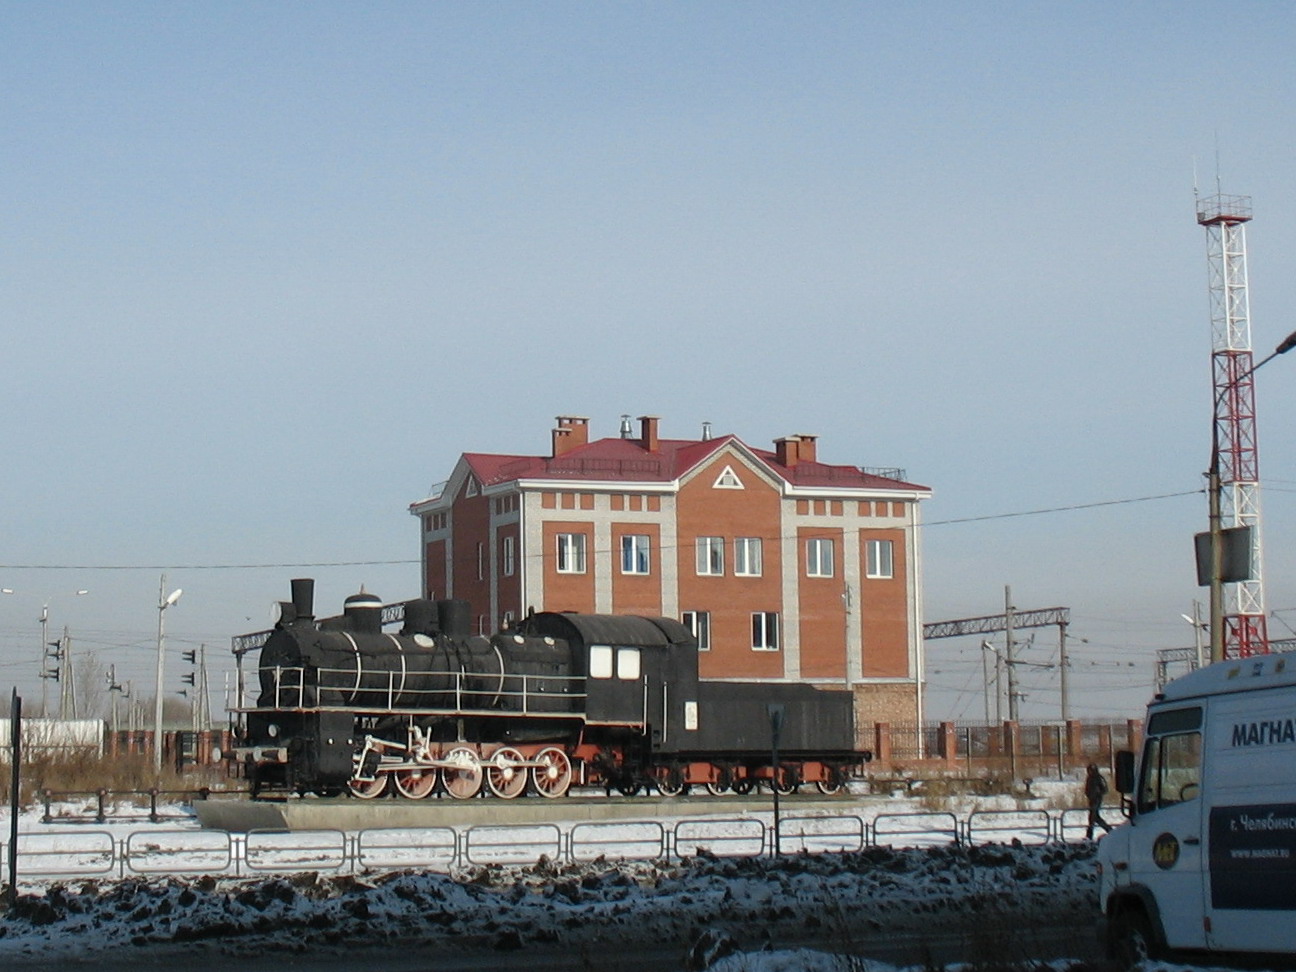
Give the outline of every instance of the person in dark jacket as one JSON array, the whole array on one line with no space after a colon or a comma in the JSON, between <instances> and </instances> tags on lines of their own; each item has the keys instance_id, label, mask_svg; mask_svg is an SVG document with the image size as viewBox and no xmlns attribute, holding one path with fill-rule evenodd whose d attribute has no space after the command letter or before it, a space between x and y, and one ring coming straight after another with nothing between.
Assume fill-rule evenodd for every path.
<instances>
[{"instance_id":1,"label":"person in dark jacket","mask_svg":"<svg viewBox=\"0 0 1296 972\"><path fill-rule=\"evenodd\" d=\"M1100 812L1103 800L1107 792L1108 787L1096 764L1088 764L1084 788L1088 809L1088 821L1086 833L1086 840L1093 840L1095 826L1101 827L1104 832L1110 832L1112 828L1102 817Z\"/></svg>"}]
</instances>

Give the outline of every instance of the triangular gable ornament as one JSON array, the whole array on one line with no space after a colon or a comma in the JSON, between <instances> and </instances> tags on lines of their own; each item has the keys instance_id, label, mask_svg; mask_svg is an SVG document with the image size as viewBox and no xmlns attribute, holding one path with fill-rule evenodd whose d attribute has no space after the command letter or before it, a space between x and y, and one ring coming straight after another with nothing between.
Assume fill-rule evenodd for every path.
<instances>
[{"instance_id":1,"label":"triangular gable ornament","mask_svg":"<svg viewBox=\"0 0 1296 972\"><path fill-rule=\"evenodd\" d=\"M727 465L714 482L713 488L720 489L738 489L740 490L745 488L741 480L735 472L732 466Z\"/></svg>"}]
</instances>

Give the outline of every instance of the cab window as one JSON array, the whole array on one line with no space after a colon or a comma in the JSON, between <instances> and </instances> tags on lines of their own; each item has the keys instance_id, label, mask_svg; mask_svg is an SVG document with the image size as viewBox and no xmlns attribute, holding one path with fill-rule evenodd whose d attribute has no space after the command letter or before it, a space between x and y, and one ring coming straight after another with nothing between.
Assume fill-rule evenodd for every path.
<instances>
[{"instance_id":1,"label":"cab window","mask_svg":"<svg viewBox=\"0 0 1296 972\"><path fill-rule=\"evenodd\" d=\"M1200 794L1201 772L1201 708L1190 708L1157 712L1149 720L1138 791L1138 813L1145 813L1198 798Z\"/></svg>"},{"instance_id":2,"label":"cab window","mask_svg":"<svg viewBox=\"0 0 1296 972\"><path fill-rule=\"evenodd\" d=\"M601 645L591 645L589 651L589 677L597 679L607 679L612 677L613 671L614 654L612 647Z\"/></svg>"},{"instance_id":3,"label":"cab window","mask_svg":"<svg viewBox=\"0 0 1296 972\"><path fill-rule=\"evenodd\" d=\"M637 680L640 675L640 652L638 648L618 648L617 653L617 677L622 680Z\"/></svg>"}]
</instances>

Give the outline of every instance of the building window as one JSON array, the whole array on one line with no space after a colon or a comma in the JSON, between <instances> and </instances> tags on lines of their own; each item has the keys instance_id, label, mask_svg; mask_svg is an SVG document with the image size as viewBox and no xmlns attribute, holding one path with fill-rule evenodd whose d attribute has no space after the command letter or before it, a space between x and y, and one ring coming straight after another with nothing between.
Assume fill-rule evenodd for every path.
<instances>
[{"instance_id":1,"label":"building window","mask_svg":"<svg viewBox=\"0 0 1296 972\"><path fill-rule=\"evenodd\" d=\"M515 538L511 536L502 537L502 572L504 576L513 576L516 568L515 559Z\"/></svg>"},{"instance_id":2,"label":"building window","mask_svg":"<svg viewBox=\"0 0 1296 972\"><path fill-rule=\"evenodd\" d=\"M513 611L507 611L502 614L501 630L510 630L514 627L515 619L515 615Z\"/></svg>"},{"instance_id":3,"label":"building window","mask_svg":"<svg viewBox=\"0 0 1296 972\"><path fill-rule=\"evenodd\" d=\"M690 629L696 641L699 651L710 651L710 613L705 611L684 611L681 616L682 623Z\"/></svg>"},{"instance_id":4,"label":"building window","mask_svg":"<svg viewBox=\"0 0 1296 972\"><path fill-rule=\"evenodd\" d=\"M760 576L762 572L762 543L760 538L749 537L735 539L735 566L734 571L736 576Z\"/></svg>"},{"instance_id":5,"label":"building window","mask_svg":"<svg viewBox=\"0 0 1296 972\"><path fill-rule=\"evenodd\" d=\"M817 538L808 540L806 545L807 559L807 575L811 577L832 577L834 572L834 542L830 539Z\"/></svg>"},{"instance_id":6,"label":"building window","mask_svg":"<svg viewBox=\"0 0 1296 972\"><path fill-rule=\"evenodd\" d=\"M888 540L867 540L866 545L866 577L888 579L893 577L893 542Z\"/></svg>"},{"instance_id":7,"label":"building window","mask_svg":"<svg viewBox=\"0 0 1296 972\"><path fill-rule=\"evenodd\" d=\"M477 580L484 580L486 576L486 560L485 545L480 542L477 545Z\"/></svg>"},{"instance_id":8,"label":"building window","mask_svg":"<svg viewBox=\"0 0 1296 972\"><path fill-rule=\"evenodd\" d=\"M779 616L777 612L754 612L752 616L752 649L759 651L777 651L779 647Z\"/></svg>"},{"instance_id":9,"label":"building window","mask_svg":"<svg viewBox=\"0 0 1296 972\"><path fill-rule=\"evenodd\" d=\"M628 535L621 536L621 570L623 574L648 574L650 570L649 535Z\"/></svg>"},{"instance_id":10,"label":"building window","mask_svg":"<svg viewBox=\"0 0 1296 972\"><path fill-rule=\"evenodd\" d=\"M722 576L724 572L724 539L720 537L697 537L696 566L697 574L703 576Z\"/></svg>"},{"instance_id":11,"label":"building window","mask_svg":"<svg viewBox=\"0 0 1296 972\"><path fill-rule=\"evenodd\" d=\"M557 534L557 572L562 573L586 573L586 534Z\"/></svg>"}]
</instances>

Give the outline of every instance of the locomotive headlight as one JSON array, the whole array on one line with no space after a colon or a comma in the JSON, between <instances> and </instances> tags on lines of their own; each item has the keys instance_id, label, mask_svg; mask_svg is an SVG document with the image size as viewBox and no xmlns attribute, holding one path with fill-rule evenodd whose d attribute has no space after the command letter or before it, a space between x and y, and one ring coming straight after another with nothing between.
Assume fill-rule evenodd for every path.
<instances>
[{"instance_id":1,"label":"locomotive headlight","mask_svg":"<svg viewBox=\"0 0 1296 972\"><path fill-rule=\"evenodd\" d=\"M266 730L268 736L273 739L279 737L280 727L274 723L269 723Z\"/></svg>"}]
</instances>

